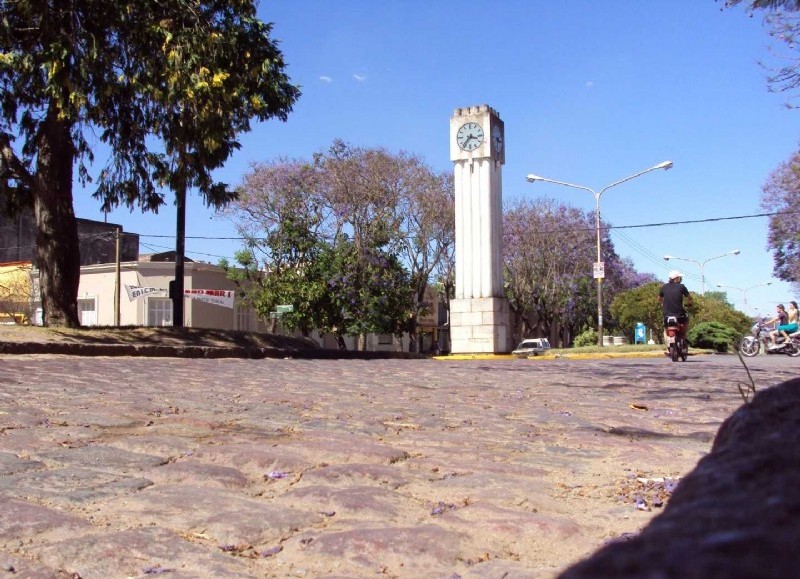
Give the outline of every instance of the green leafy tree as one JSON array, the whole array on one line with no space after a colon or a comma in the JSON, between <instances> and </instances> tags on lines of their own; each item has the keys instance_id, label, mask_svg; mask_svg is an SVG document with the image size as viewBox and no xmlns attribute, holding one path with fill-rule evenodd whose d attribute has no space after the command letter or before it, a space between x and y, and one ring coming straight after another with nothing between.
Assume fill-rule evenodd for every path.
<instances>
[{"instance_id":1,"label":"green leafy tree","mask_svg":"<svg viewBox=\"0 0 800 579\"><path fill-rule=\"evenodd\" d=\"M707 300L715 300L723 303L729 305L727 306L733 307L728 300L727 292L722 291L706 291L703 297Z\"/></svg>"},{"instance_id":2,"label":"green leafy tree","mask_svg":"<svg viewBox=\"0 0 800 579\"><path fill-rule=\"evenodd\" d=\"M396 256L379 247L358 248L354 241L346 240L338 243L334 250L328 273L328 288L330 304L330 318L324 328L338 334L362 337L369 333L384 333L399 334L407 330L407 322L411 315L411 288L409 275ZM358 349L363 349L365 344L362 339Z\"/></svg>"},{"instance_id":3,"label":"green leafy tree","mask_svg":"<svg viewBox=\"0 0 800 579\"><path fill-rule=\"evenodd\" d=\"M652 282L645 285L618 294L611 306L612 313L626 335L633 335L636 324L640 322L649 328L654 330L653 337L660 344L663 340L663 316L662 309L658 302L658 296L662 282ZM740 335L748 332L751 322L746 315L736 310L721 297L720 292L712 292L711 295L703 296L699 294L691 293L692 305L686 308L689 314L689 331L697 324L714 322L732 329Z\"/></svg>"},{"instance_id":4,"label":"green leafy tree","mask_svg":"<svg viewBox=\"0 0 800 579\"><path fill-rule=\"evenodd\" d=\"M309 229L296 219L290 218L283 222L281 227L269 234L266 244L273 258L266 273L261 262L257 259L253 247L235 253L236 264L232 267L224 259L221 264L225 267L229 278L237 282L242 303L253 307L260 318L268 319L279 305L293 305L293 312L282 314L282 324L289 329L296 329L307 337L315 327L319 327L321 309L326 301L326 281L320 267L320 259L328 249L326 245L309 234Z\"/></svg>"},{"instance_id":5,"label":"green leafy tree","mask_svg":"<svg viewBox=\"0 0 800 579\"><path fill-rule=\"evenodd\" d=\"M155 211L166 202L159 188L165 186L176 192L179 205L188 188L196 187L208 205L219 207L232 199L224 184L215 183L211 175L238 146L235 135L250 128L250 119L285 118L300 93L285 76L283 57L270 35L270 26L256 19L253 0L226 1L144 0L133 3L116 3L105 0L74 0L70 2L20 0L0 3L0 204L10 216L24 207L33 207L37 226L37 253L45 324L56 326L78 326L77 295L80 271L77 230L72 193L74 168L82 186L94 181L89 170L95 158L87 135L95 136L110 147L110 157L96 178L96 196L107 210L117 205Z\"/></svg>"},{"instance_id":6,"label":"green leafy tree","mask_svg":"<svg viewBox=\"0 0 800 579\"><path fill-rule=\"evenodd\" d=\"M639 287L618 293L612 302L610 310L617 323L620 330L624 335L633 336L636 324L643 323L648 329L652 329L654 338L660 342L661 338L660 334L663 329L663 320L662 309L658 301L659 290L663 284L659 282L651 282Z\"/></svg>"},{"instance_id":7,"label":"green leafy tree","mask_svg":"<svg viewBox=\"0 0 800 579\"><path fill-rule=\"evenodd\" d=\"M316 169L307 163L280 159L270 163L257 164L245 177L238 191L238 197L228 210L229 214L237 216L237 229L247 240L247 247L235 255L235 267L223 262L230 278L237 282L243 303L251 305L264 320L281 304L292 304L294 311L283 316L282 321L285 327L298 330L308 337L312 329L319 327L324 316L327 272L323 272L321 262L330 249L320 231L324 221L323 201L315 194L319 178Z\"/></svg>"},{"instance_id":8,"label":"green leafy tree","mask_svg":"<svg viewBox=\"0 0 800 579\"><path fill-rule=\"evenodd\" d=\"M745 314L739 311L734 308L724 300L719 299L715 296L692 294L693 299L692 316L690 327L697 324L705 322L713 322L718 323L735 330L740 336L748 332L752 323L751 319Z\"/></svg>"},{"instance_id":9,"label":"green leafy tree","mask_svg":"<svg viewBox=\"0 0 800 579\"><path fill-rule=\"evenodd\" d=\"M366 247L382 247L399 258L410 275L412 311L405 329L410 335L410 351L417 351L417 319L433 306L426 301L426 292L434 275L452 255L455 235L454 188L451 173L435 173L420 157L403 152L392 153L384 149L355 147L337 139L328 150L315 155L315 162L326 180L325 196L336 217L336 232L348 232L360 256L367 260Z\"/></svg>"}]
</instances>

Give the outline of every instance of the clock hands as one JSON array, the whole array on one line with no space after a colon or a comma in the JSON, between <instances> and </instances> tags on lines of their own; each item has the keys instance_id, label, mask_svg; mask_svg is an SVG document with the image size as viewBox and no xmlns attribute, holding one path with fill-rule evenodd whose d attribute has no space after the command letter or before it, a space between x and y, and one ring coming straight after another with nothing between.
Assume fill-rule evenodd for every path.
<instances>
[{"instance_id":1,"label":"clock hands","mask_svg":"<svg viewBox=\"0 0 800 579\"><path fill-rule=\"evenodd\" d=\"M473 151L480 147L484 138L483 130L477 123L469 122L461 126L457 134L457 142L459 147L467 151Z\"/></svg>"}]
</instances>

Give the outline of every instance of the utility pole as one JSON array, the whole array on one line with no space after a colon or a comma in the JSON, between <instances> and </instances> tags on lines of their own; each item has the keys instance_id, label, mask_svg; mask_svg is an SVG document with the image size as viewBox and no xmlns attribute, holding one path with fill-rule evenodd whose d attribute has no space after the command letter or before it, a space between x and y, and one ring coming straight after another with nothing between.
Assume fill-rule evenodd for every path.
<instances>
[{"instance_id":1,"label":"utility pole","mask_svg":"<svg viewBox=\"0 0 800 579\"><path fill-rule=\"evenodd\" d=\"M173 301L173 327L184 327L184 288L185 234L186 212L186 177L184 168L184 172L176 189L176 208L177 212L176 233L175 278L172 287L171 297Z\"/></svg>"},{"instance_id":2,"label":"utility pole","mask_svg":"<svg viewBox=\"0 0 800 579\"><path fill-rule=\"evenodd\" d=\"M115 279L114 302L114 322L116 327L120 326L120 313L121 281L121 272L120 268L121 256L121 230L118 226L115 231Z\"/></svg>"}]
</instances>

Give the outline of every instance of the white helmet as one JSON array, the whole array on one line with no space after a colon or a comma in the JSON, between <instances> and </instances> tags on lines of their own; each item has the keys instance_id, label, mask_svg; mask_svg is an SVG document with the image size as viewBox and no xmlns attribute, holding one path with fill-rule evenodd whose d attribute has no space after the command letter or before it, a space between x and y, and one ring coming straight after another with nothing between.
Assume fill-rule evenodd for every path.
<instances>
[{"instance_id":1,"label":"white helmet","mask_svg":"<svg viewBox=\"0 0 800 579\"><path fill-rule=\"evenodd\" d=\"M682 273L677 270L673 270L669 272L668 278L671 282L674 279L683 277Z\"/></svg>"}]
</instances>

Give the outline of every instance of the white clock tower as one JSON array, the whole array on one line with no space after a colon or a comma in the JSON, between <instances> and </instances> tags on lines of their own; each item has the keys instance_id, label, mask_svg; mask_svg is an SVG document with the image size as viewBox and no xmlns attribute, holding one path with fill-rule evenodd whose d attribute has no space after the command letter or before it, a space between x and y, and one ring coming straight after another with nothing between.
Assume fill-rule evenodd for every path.
<instances>
[{"instance_id":1,"label":"white clock tower","mask_svg":"<svg viewBox=\"0 0 800 579\"><path fill-rule=\"evenodd\" d=\"M456 294L450 305L451 353L508 353L511 349L510 307L503 291L502 242L502 186L501 173L505 158L505 141L504 124L497 112L487 105L456 109L450 121L450 155L454 165L455 189L455 282Z\"/></svg>"}]
</instances>

